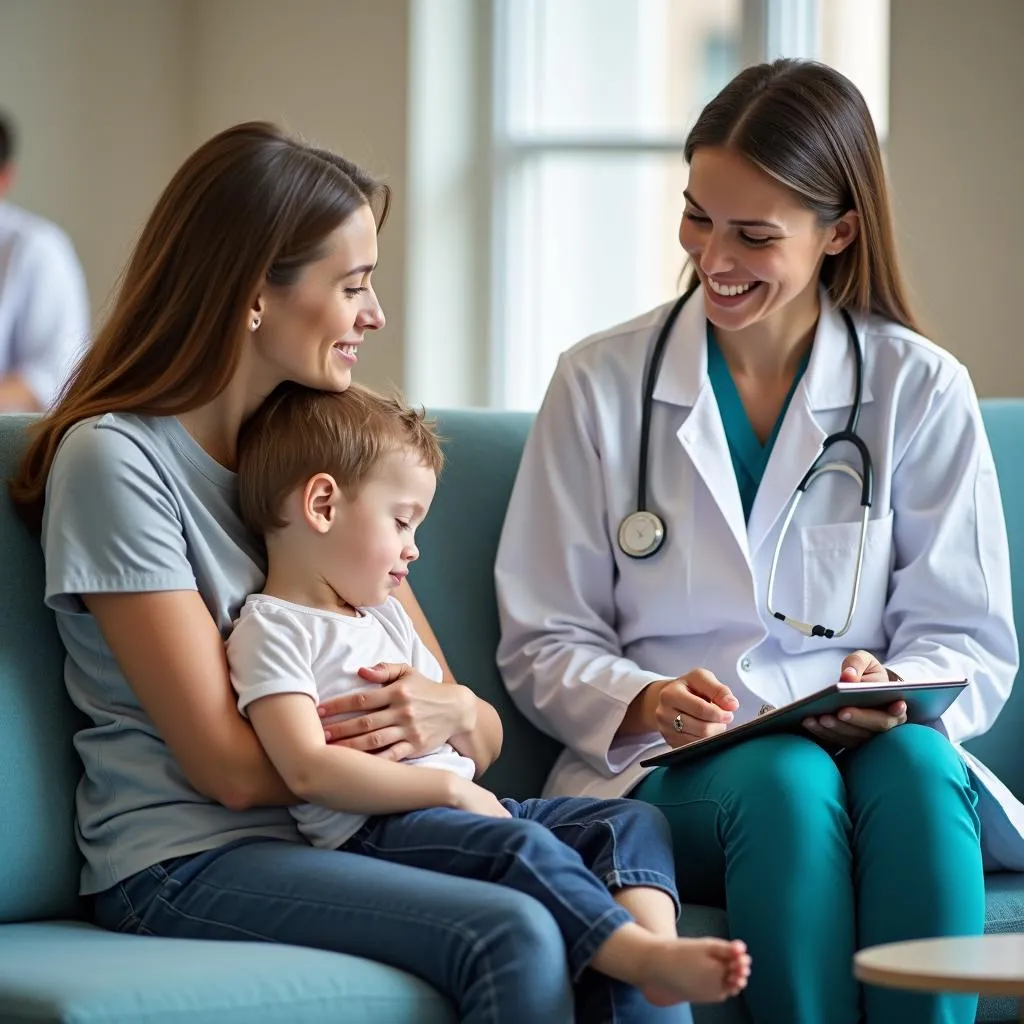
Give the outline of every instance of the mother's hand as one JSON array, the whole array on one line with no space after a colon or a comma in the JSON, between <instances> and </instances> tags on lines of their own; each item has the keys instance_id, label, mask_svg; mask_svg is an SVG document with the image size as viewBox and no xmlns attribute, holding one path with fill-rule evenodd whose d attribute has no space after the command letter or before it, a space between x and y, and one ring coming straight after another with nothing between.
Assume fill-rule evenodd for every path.
<instances>
[{"instance_id":1,"label":"mother's hand","mask_svg":"<svg viewBox=\"0 0 1024 1024\"><path fill-rule=\"evenodd\" d=\"M840 711L837 716L827 715L806 719L803 724L810 733L820 739L845 747L858 747L872 737L907 723L907 707L904 701L897 701L884 710L861 708L847 708ZM840 681L870 683L891 681L890 672L868 651L855 651L844 659L840 676Z\"/></svg>"},{"instance_id":2,"label":"mother's hand","mask_svg":"<svg viewBox=\"0 0 1024 1024\"><path fill-rule=\"evenodd\" d=\"M390 760L398 761L424 755L471 726L472 694L462 686L431 681L407 664L384 663L359 669L361 679L378 684L377 688L349 694L325 702L319 709L328 742L377 754ZM339 722L335 719L342 715L353 715Z\"/></svg>"}]
</instances>

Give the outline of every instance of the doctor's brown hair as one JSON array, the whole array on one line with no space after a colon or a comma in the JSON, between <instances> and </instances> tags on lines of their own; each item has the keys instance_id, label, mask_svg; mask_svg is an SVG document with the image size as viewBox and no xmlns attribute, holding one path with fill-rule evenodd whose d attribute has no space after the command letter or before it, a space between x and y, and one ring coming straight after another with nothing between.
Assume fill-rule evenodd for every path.
<instances>
[{"instance_id":1,"label":"doctor's brown hair","mask_svg":"<svg viewBox=\"0 0 1024 1024\"><path fill-rule=\"evenodd\" d=\"M699 147L720 147L740 154L764 172L792 190L823 224L833 223L849 210L859 214L859 231L853 243L837 255L825 257L820 278L836 308L879 315L917 331L898 263L887 185L876 131L862 94L846 77L827 65L807 60L781 59L742 70L704 109L685 141L684 154L688 164Z\"/></svg>"},{"instance_id":2,"label":"doctor's brown hair","mask_svg":"<svg viewBox=\"0 0 1024 1024\"><path fill-rule=\"evenodd\" d=\"M286 287L296 282L305 266L325 255L325 239L359 209L368 205L382 227L390 205L390 190L344 158L292 139L271 123L249 122L227 129L200 146L178 170L159 199L129 259L110 316L67 383L56 406L33 427L29 446L9 489L21 517L32 529L39 530L47 477L61 438L75 422L111 411L170 416L204 405L224 390L235 371L248 335L249 310L262 284Z\"/></svg>"},{"instance_id":3,"label":"doctor's brown hair","mask_svg":"<svg viewBox=\"0 0 1024 1024\"><path fill-rule=\"evenodd\" d=\"M384 457L392 452L406 450L438 475L445 459L433 424L422 411L409 408L398 397L387 397L354 382L343 393L326 392L287 382L276 389L243 427L239 440L238 478L240 513L247 527L258 536L287 525L281 513L287 496L318 473L330 473L348 498L354 498Z\"/></svg>"}]
</instances>

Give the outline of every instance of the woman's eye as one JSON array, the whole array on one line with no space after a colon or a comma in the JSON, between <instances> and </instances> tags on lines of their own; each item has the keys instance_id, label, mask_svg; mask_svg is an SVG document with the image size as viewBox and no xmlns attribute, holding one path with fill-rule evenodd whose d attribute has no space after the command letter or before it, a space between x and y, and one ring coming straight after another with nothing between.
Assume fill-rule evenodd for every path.
<instances>
[{"instance_id":1,"label":"woman's eye","mask_svg":"<svg viewBox=\"0 0 1024 1024\"><path fill-rule=\"evenodd\" d=\"M363 287L346 287L345 290L345 294L353 298L366 292L367 289Z\"/></svg>"},{"instance_id":2,"label":"woman's eye","mask_svg":"<svg viewBox=\"0 0 1024 1024\"><path fill-rule=\"evenodd\" d=\"M398 519L395 520L397 527L398 525L399 530L407 530L410 528L410 524L408 522Z\"/></svg>"},{"instance_id":3,"label":"woman's eye","mask_svg":"<svg viewBox=\"0 0 1024 1024\"><path fill-rule=\"evenodd\" d=\"M739 239L747 246L753 248L763 248L773 243L775 239L771 237L761 237L751 236L741 231L738 234ZM710 225L711 221L709 217L688 210L684 210L684 219L698 225Z\"/></svg>"}]
</instances>

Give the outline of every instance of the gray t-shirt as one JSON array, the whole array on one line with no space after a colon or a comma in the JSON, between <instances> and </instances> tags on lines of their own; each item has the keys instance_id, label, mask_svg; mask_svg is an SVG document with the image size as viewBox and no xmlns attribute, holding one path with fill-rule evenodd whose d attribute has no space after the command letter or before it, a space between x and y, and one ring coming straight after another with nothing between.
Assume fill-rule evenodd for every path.
<instances>
[{"instance_id":1,"label":"gray t-shirt","mask_svg":"<svg viewBox=\"0 0 1024 1024\"><path fill-rule=\"evenodd\" d=\"M80 594L185 590L199 591L224 638L247 595L262 588L264 573L263 555L238 515L235 475L212 459L174 418L108 414L77 423L61 441L48 481L42 535L46 567L46 601L53 610L67 652L65 679L70 698L92 723L74 738L85 770L76 797L78 842L85 858L81 887L84 894L101 891L156 862L213 848L248 835L302 841L286 808L267 807L235 812L199 794L189 783L123 676L93 617L85 610Z\"/></svg>"}]
</instances>

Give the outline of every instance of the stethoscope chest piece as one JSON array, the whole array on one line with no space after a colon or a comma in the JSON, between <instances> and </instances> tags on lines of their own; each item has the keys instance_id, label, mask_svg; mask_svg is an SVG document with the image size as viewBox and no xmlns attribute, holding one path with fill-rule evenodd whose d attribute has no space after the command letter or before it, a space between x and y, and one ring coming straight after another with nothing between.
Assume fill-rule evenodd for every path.
<instances>
[{"instance_id":1,"label":"stethoscope chest piece","mask_svg":"<svg viewBox=\"0 0 1024 1024\"><path fill-rule=\"evenodd\" d=\"M646 558L656 553L661 547L665 539L665 525L659 516L647 510L634 510L621 521L618 533L618 540L621 550L632 558Z\"/></svg>"}]
</instances>

